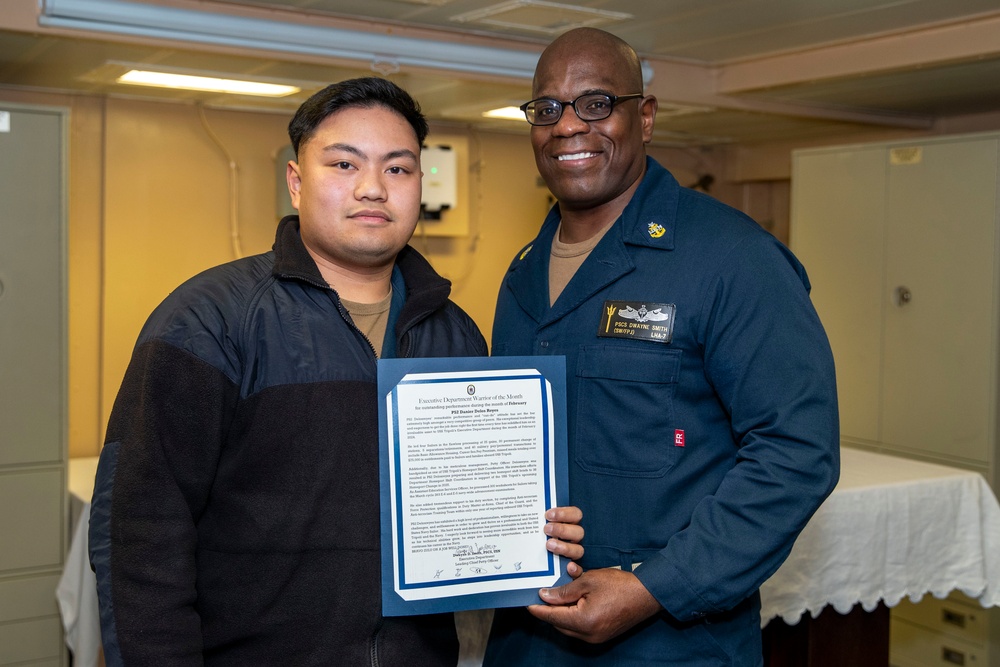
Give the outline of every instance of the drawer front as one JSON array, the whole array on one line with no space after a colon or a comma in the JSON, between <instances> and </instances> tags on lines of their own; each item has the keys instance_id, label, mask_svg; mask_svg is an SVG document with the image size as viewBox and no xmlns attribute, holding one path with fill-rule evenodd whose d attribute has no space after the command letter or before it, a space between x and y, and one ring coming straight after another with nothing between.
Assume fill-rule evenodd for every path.
<instances>
[{"instance_id":1,"label":"drawer front","mask_svg":"<svg viewBox=\"0 0 1000 667\"><path fill-rule=\"evenodd\" d=\"M30 568L62 568L66 526L63 509L65 494L65 477L62 468L26 471L0 471L0 507L4 508L0 515L0 534L4 544L0 551L0 571Z\"/></svg>"},{"instance_id":2,"label":"drawer front","mask_svg":"<svg viewBox=\"0 0 1000 667\"><path fill-rule=\"evenodd\" d=\"M59 610L55 593L60 577L58 573L5 579L0 579L0 625L24 619L59 615Z\"/></svg>"},{"instance_id":3,"label":"drawer front","mask_svg":"<svg viewBox=\"0 0 1000 667\"><path fill-rule=\"evenodd\" d=\"M977 605L969 605L950 598L940 600L927 594L918 604L914 604L905 599L891 610L892 617L910 622L964 641L979 644L986 644L989 634L988 611Z\"/></svg>"},{"instance_id":4,"label":"drawer front","mask_svg":"<svg viewBox=\"0 0 1000 667\"><path fill-rule=\"evenodd\" d=\"M926 628L898 619L892 619L890 627L890 664L905 667L988 667L987 649L978 645L938 633L929 632Z\"/></svg>"},{"instance_id":5,"label":"drawer front","mask_svg":"<svg viewBox=\"0 0 1000 667\"><path fill-rule=\"evenodd\" d=\"M43 618L0 625L0 664L23 663L31 662L32 666L38 661L47 661L43 664L50 664L61 660L63 641L62 626L59 617Z\"/></svg>"}]
</instances>

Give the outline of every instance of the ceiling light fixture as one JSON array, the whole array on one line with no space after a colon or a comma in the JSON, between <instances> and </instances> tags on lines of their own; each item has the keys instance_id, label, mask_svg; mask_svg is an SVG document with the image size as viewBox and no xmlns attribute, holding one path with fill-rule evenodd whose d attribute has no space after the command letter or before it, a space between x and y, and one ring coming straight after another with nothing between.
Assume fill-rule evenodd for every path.
<instances>
[{"instance_id":1,"label":"ceiling light fixture","mask_svg":"<svg viewBox=\"0 0 1000 667\"><path fill-rule=\"evenodd\" d=\"M539 56L537 52L368 32L223 14L214 12L125 0L45 0L38 24L48 27L195 43L325 57L348 61L389 62L397 65L476 74L496 75L526 80L531 80Z\"/></svg>"},{"instance_id":2,"label":"ceiling light fixture","mask_svg":"<svg viewBox=\"0 0 1000 667\"><path fill-rule=\"evenodd\" d=\"M300 92L300 88L294 86L239 80L141 70L130 70L116 79L118 83L125 84L177 89L274 97L281 97Z\"/></svg>"},{"instance_id":3,"label":"ceiling light fixture","mask_svg":"<svg viewBox=\"0 0 1000 667\"><path fill-rule=\"evenodd\" d=\"M501 119L527 121L524 113L520 108L513 106L505 106L507 107L498 108L483 112L482 116L490 118L496 118Z\"/></svg>"}]
</instances>

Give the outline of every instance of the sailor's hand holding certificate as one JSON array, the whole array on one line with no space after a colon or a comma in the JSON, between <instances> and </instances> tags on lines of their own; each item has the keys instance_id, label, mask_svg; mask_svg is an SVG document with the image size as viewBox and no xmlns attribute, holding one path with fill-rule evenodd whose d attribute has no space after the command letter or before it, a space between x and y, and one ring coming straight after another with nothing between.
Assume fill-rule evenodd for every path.
<instances>
[{"instance_id":1,"label":"sailor's hand holding certificate","mask_svg":"<svg viewBox=\"0 0 1000 667\"><path fill-rule=\"evenodd\" d=\"M379 361L382 564L383 614L388 616L538 604L538 589L568 582L567 560L546 549L545 510L567 504L564 357L498 357L494 358L384 359ZM556 524L563 537L570 528ZM556 543L556 549L581 549Z\"/></svg>"}]
</instances>

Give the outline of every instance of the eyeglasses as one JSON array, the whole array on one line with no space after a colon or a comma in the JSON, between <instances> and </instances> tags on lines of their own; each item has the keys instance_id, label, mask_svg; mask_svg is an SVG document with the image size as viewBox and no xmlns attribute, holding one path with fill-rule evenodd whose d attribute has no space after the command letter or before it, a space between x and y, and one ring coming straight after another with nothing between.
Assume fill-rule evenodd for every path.
<instances>
[{"instance_id":1,"label":"eyeglasses","mask_svg":"<svg viewBox=\"0 0 1000 667\"><path fill-rule=\"evenodd\" d=\"M615 105L619 102L642 97L642 93L618 96L599 93L590 93L582 95L571 101L561 101L549 98L541 98L530 101L519 107L524 113L527 120L531 125L540 126L552 125L558 122L567 106L573 107L575 112L580 119L588 122L601 120L609 117Z\"/></svg>"}]
</instances>

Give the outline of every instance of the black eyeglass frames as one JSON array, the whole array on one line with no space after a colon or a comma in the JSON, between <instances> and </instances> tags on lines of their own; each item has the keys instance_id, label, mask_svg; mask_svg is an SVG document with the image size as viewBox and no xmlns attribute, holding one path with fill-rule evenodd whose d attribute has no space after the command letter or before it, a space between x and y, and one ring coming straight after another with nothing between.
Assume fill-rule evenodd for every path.
<instances>
[{"instance_id":1,"label":"black eyeglass frames","mask_svg":"<svg viewBox=\"0 0 1000 667\"><path fill-rule=\"evenodd\" d=\"M560 119L566 106L572 107L579 118L588 122L601 120L609 117L617 103L628 100L643 97L642 93L631 94L618 96L600 93L586 93L571 101L561 101L550 98L540 98L527 102L519 107L524 113L527 120L531 125L542 126L556 124Z\"/></svg>"}]
</instances>

